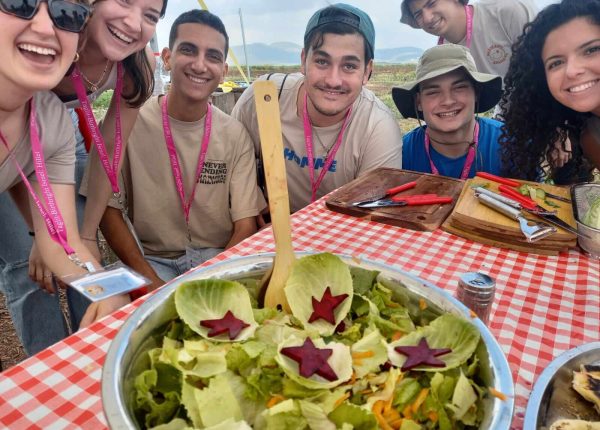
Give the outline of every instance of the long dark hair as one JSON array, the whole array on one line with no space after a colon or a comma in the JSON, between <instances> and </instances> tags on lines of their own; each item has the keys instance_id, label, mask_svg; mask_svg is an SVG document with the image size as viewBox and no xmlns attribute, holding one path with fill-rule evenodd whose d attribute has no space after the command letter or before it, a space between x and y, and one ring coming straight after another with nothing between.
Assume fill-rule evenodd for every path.
<instances>
[{"instance_id":1,"label":"long dark hair","mask_svg":"<svg viewBox=\"0 0 600 430\"><path fill-rule=\"evenodd\" d=\"M125 74L129 76L133 84L131 92L122 95L130 107L137 108L144 104L144 102L152 96L155 82L152 70L144 48L126 57L122 62L124 68ZM163 0L163 5L160 12L160 18L163 18L166 11L168 0ZM105 0L96 0L100 2Z\"/></svg>"},{"instance_id":2,"label":"long dark hair","mask_svg":"<svg viewBox=\"0 0 600 430\"><path fill-rule=\"evenodd\" d=\"M600 25L600 0L564 0L558 4L553 4L543 9L532 22L526 25L523 33L512 47L512 56L508 72L505 78L505 92L500 102L505 122L500 140L502 155L503 174L507 176L534 180L538 179L545 160L550 159L555 146L554 142L559 141L564 151L567 137L576 138L572 143L572 160L560 170L550 166L549 176L560 182L574 182L590 179L592 167L584 157L578 143L579 133L590 114L577 112L561 104L553 97L548 88L542 56L542 50L548 34L558 27L580 17L586 18L595 25Z\"/></svg>"}]
</instances>

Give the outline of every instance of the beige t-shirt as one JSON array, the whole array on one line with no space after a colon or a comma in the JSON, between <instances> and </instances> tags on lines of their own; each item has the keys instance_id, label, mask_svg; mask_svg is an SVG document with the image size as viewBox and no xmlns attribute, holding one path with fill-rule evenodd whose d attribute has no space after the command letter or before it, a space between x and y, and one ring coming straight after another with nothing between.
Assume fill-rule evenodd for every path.
<instances>
[{"instance_id":1,"label":"beige t-shirt","mask_svg":"<svg viewBox=\"0 0 600 430\"><path fill-rule=\"evenodd\" d=\"M317 193L318 198L347 183L369 170L379 167L401 168L402 158L402 135L397 123L389 109L370 91L363 88L353 107L352 114L341 145L329 170L325 176ZM299 90L304 81L303 74L295 73L287 76L279 101L280 105L282 132L291 210L295 212L310 203L311 189L302 116L297 113L297 99ZM260 141L253 89L251 86L243 93L231 114L243 123L252 138L258 156L260 149ZM329 127L312 127L313 135L313 151L315 159L315 180L319 176L329 149L334 145L342 126L342 122ZM280 89L284 74L274 74L270 79ZM258 78L265 81L267 75Z\"/></svg>"},{"instance_id":2,"label":"beige t-shirt","mask_svg":"<svg viewBox=\"0 0 600 430\"><path fill-rule=\"evenodd\" d=\"M74 130L70 116L65 108L56 95L51 92L38 92L34 96L38 129L45 159L48 177L51 183L64 184L74 184L75 148L75 141ZM20 141L12 148L11 152L30 181L37 181L32 158L29 127L27 127L26 132ZM5 191L21 181L19 173L10 155L0 165L0 193Z\"/></svg>"},{"instance_id":3,"label":"beige t-shirt","mask_svg":"<svg viewBox=\"0 0 600 430\"><path fill-rule=\"evenodd\" d=\"M511 46L523 32L524 26L534 18L538 11L532 0L481 0L474 3L473 30L470 50L474 58L478 71L498 75L504 78L507 72L512 54ZM466 47L466 37L458 43Z\"/></svg>"},{"instance_id":4,"label":"beige t-shirt","mask_svg":"<svg viewBox=\"0 0 600 430\"><path fill-rule=\"evenodd\" d=\"M126 197L128 213L146 254L175 259L183 254L188 243L184 212L175 183L164 137L159 97L153 97L142 106L128 142L122 170L121 188ZM190 211L190 228L193 248L225 247L233 232L233 223L243 218L256 216L266 205L256 182L256 167L252 142L243 126L237 121L213 106L211 135L203 171ZM195 122L183 122L170 117L170 125L182 173L186 200L190 196L204 132L204 118ZM82 183L81 195L87 193L87 180ZM113 199L108 205L119 208L118 203Z\"/></svg>"}]
</instances>

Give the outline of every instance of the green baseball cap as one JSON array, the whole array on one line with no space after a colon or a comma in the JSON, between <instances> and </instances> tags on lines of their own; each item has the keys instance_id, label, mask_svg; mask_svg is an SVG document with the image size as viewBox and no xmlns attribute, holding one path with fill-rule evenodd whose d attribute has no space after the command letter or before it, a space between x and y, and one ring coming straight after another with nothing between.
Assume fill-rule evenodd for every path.
<instances>
[{"instance_id":1,"label":"green baseball cap","mask_svg":"<svg viewBox=\"0 0 600 430\"><path fill-rule=\"evenodd\" d=\"M356 29L364 38L371 51L374 52L375 40L375 30L372 22L369 16L363 11L353 6L342 3L337 3L321 9L320 9L309 19L304 36L304 41L305 45L314 30L326 24L338 22L344 23Z\"/></svg>"},{"instance_id":2,"label":"green baseball cap","mask_svg":"<svg viewBox=\"0 0 600 430\"><path fill-rule=\"evenodd\" d=\"M473 58L468 48L461 45L451 44L445 44L432 47L424 52L417 63L415 80L407 82L392 88L392 96L395 103L402 116L406 118L422 118L422 113L416 111L415 102L415 95L418 91L420 83L433 78L441 76L458 69L462 69L474 80L477 93L476 113L486 112L497 104L502 94L502 78L497 75L478 72Z\"/></svg>"},{"instance_id":3,"label":"green baseball cap","mask_svg":"<svg viewBox=\"0 0 600 430\"><path fill-rule=\"evenodd\" d=\"M400 22L408 25L416 29L420 28L413 16L413 15L409 7L409 3L414 0L403 0L401 3L401 17ZM457 0L464 5L468 4L469 0Z\"/></svg>"}]
</instances>

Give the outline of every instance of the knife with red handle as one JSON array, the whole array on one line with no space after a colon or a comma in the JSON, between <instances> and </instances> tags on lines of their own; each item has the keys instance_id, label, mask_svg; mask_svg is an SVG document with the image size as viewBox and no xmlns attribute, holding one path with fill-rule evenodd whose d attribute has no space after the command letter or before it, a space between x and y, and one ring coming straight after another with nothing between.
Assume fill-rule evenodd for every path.
<instances>
[{"instance_id":1,"label":"knife with red handle","mask_svg":"<svg viewBox=\"0 0 600 430\"><path fill-rule=\"evenodd\" d=\"M521 185L518 181L506 178L501 177L490 173L479 171L480 172L476 172L476 176L495 182L512 187L518 187Z\"/></svg>"},{"instance_id":2,"label":"knife with red handle","mask_svg":"<svg viewBox=\"0 0 600 430\"><path fill-rule=\"evenodd\" d=\"M396 187L391 188L386 190L385 194L360 201L351 204L354 206L360 206L364 204L372 203L378 200L385 198L416 187L417 183L415 180L410 182L406 183Z\"/></svg>"},{"instance_id":3,"label":"knife with red handle","mask_svg":"<svg viewBox=\"0 0 600 430\"><path fill-rule=\"evenodd\" d=\"M397 196L387 199L382 199L372 202L360 204L359 207L372 209L377 208L409 206L440 205L452 203L453 198L448 196L440 196L433 194L426 194L424 195L402 196Z\"/></svg>"},{"instance_id":4,"label":"knife with red handle","mask_svg":"<svg viewBox=\"0 0 600 430\"><path fill-rule=\"evenodd\" d=\"M523 195L514 189L509 186L505 185L500 185L498 188L501 194L511 198L517 201L525 208L532 210L540 210L545 211L547 210L540 206L534 200L529 197Z\"/></svg>"}]
</instances>

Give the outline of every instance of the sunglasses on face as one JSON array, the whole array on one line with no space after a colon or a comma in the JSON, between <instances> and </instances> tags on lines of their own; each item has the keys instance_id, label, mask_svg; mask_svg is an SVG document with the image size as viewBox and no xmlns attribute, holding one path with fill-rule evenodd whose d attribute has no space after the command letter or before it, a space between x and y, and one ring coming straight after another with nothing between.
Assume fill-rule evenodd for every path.
<instances>
[{"instance_id":1,"label":"sunglasses on face","mask_svg":"<svg viewBox=\"0 0 600 430\"><path fill-rule=\"evenodd\" d=\"M39 5L44 1L48 2L48 9L49 15L54 25L61 30L78 33L82 31L91 13L91 7L80 3L76 3L67 0L0 0L0 11L26 20L30 20L35 16L39 9Z\"/></svg>"}]
</instances>

